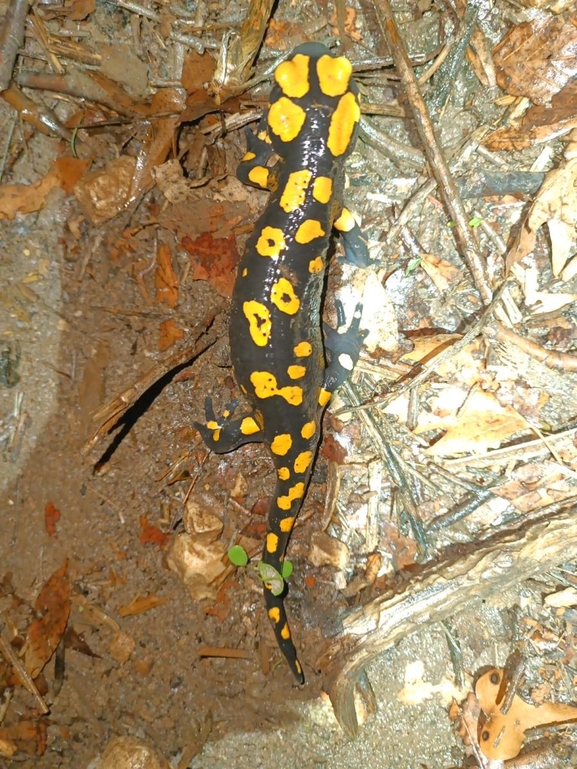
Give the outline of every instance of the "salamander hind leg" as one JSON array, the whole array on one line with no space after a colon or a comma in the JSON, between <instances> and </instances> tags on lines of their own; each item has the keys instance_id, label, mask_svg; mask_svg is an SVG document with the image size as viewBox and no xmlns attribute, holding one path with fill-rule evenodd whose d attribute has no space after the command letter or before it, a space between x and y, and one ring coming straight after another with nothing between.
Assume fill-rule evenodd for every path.
<instances>
[{"instance_id":1,"label":"salamander hind leg","mask_svg":"<svg viewBox=\"0 0 577 769\"><path fill-rule=\"evenodd\" d=\"M263 441L262 430L252 414L248 414L238 418L231 419L238 402L233 400L224 411L219 420L215 415L211 397L206 397L205 404L206 423L195 422L194 426L198 429L205 443L210 450L216 453L227 453L246 443Z\"/></svg>"},{"instance_id":2,"label":"salamander hind leg","mask_svg":"<svg viewBox=\"0 0 577 769\"><path fill-rule=\"evenodd\" d=\"M325 371L325 376L321 398L325 392L327 398L332 393L349 377L358 361L363 342L369 331L360 329L360 324L362 317L362 304L358 303L356 306L352 321L347 329L342 333L324 324L325 340L325 347L330 355L330 360ZM339 326L344 324L344 311L341 301L335 301Z\"/></svg>"}]
</instances>

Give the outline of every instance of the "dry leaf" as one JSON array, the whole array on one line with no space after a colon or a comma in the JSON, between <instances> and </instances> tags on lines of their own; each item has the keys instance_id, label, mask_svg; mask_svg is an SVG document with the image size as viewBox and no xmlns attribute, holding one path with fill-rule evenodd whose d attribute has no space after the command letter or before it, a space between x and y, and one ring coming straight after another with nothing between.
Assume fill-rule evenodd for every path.
<instances>
[{"instance_id":1,"label":"dry leaf","mask_svg":"<svg viewBox=\"0 0 577 769\"><path fill-rule=\"evenodd\" d=\"M159 351L163 352L185 336L184 331L178 327L173 319L168 319L160 324Z\"/></svg>"},{"instance_id":2,"label":"dry leaf","mask_svg":"<svg viewBox=\"0 0 577 769\"><path fill-rule=\"evenodd\" d=\"M118 613L120 617L134 616L135 615L144 613L164 604L168 603L171 599L167 597L162 597L155 595L148 596L137 596L127 605L118 607Z\"/></svg>"},{"instance_id":3,"label":"dry leaf","mask_svg":"<svg viewBox=\"0 0 577 769\"><path fill-rule=\"evenodd\" d=\"M573 157L577 148L577 142L567 146L566 155L567 159L557 168L548 173L542 186L528 213L517 240L507 256L507 265L509 269L534 249L537 231L546 221L549 227L552 253L552 270L556 277L563 273L562 277L567 280L577 272L577 262L568 264L569 260L577 253L577 157Z\"/></svg>"},{"instance_id":4,"label":"dry leaf","mask_svg":"<svg viewBox=\"0 0 577 769\"><path fill-rule=\"evenodd\" d=\"M470 387L481 380L481 371L485 368L483 344L482 340L478 339L469 344L445 361L439 364L434 363L435 358L441 354L444 350L453 345L463 337L459 334L436 334L410 338L414 346L412 351L402 356L401 361L411 361L434 367L435 374L442 379L463 384Z\"/></svg>"},{"instance_id":5,"label":"dry leaf","mask_svg":"<svg viewBox=\"0 0 577 769\"><path fill-rule=\"evenodd\" d=\"M29 755L42 755L45 753L47 744L47 731L48 721L44 719L33 720L22 720L17 723L7 727L0 728L0 752L7 756L13 755L16 751L20 751Z\"/></svg>"},{"instance_id":6,"label":"dry leaf","mask_svg":"<svg viewBox=\"0 0 577 769\"><path fill-rule=\"evenodd\" d=\"M505 760L513 758L519 754L525 738L525 732L531 728L564 723L577 720L577 707L559 703L546 703L541 706L537 706L527 703L518 696L514 696L506 715L502 714L500 706L504 693L501 689L503 683L504 669L493 669L479 678L475 690L481 708L487 718L486 722L479 726L479 743L482 751L487 758L494 760Z\"/></svg>"},{"instance_id":7,"label":"dry leaf","mask_svg":"<svg viewBox=\"0 0 577 769\"><path fill-rule=\"evenodd\" d=\"M26 669L32 678L36 678L55 652L66 629L70 611L70 582L67 567L67 560L62 567L51 575L41 590L35 603L37 618L33 620L28 631L24 656Z\"/></svg>"},{"instance_id":8,"label":"dry leaf","mask_svg":"<svg viewBox=\"0 0 577 769\"><path fill-rule=\"evenodd\" d=\"M161 244L158 250L157 259L157 264L155 277L156 297L156 301L160 303L166 302L170 308L174 308L178 299L178 280L173 268L170 248L165 244Z\"/></svg>"},{"instance_id":9,"label":"dry leaf","mask_svg":"<svg viewBox=\"0 0 577 769\"><path fill-rule=\"evenodd\" d=\"M512 28L494 49L493 54L498 83L505 92L518 96L526 96L536 104L545 104L572 79L577 75L577 29L574 24L546 13L540 13L528 22Z\"/></svg>"},{"instance_id":10,"label":"dry leaf","mask_svg":"<svg viewBox=\"0 0 577 769\"><path fill-rule=\"evenodd\" d=\"M170 539L170 534L161 531L161 530L149 523L147 517L143 515L140 518L140 524L141 532L139 536L139 541L144 544L153 544L163 548Z\"/></svg>"},{"instance_id":11,"label":"dry leaf","mask_svg":"<svg viewBox=\"0 0 577 769\"><path fill-rule=\"evenodd\" d=\"M436 286L441 292L447 292L456 287L462 281L462 274L460 270L450 263L432 254L421 253L421 266Z\"/></svg>"},{"instance_id":12,"label":"dry leaf","mask_svg":"<svg viewBox=\"0 0 577 769\"><path fill-rule=\"evenodd\" d=\"M443 437L424 452L431 456L438 456L462 453L483 453L489 449L498 448L502 443L518 432L527 428L527 421L511 406L502 406L493 394L484 391L479 388L474 388L459 411L455 426L449 428Z\"/></svg>"},{"instance_id":13,"label":"dry leaf","mask_svg":"<svg viewBox=\"0 0 577 769\"><path fill-rule=\"evenodd\" d=\"M564 608L577 605L577 588L573 587L569 587L544 597L544 605L556 608Z\"/></svg>"},{"instance_id":14,"label":"dry leaf","mask_svg":"<svg viewBox=\"0 0 577 769\"><path fill-rule=\"evenodd\" d=\"M71 6L67 9L66 14L67 18L73 21L82 21L95 10L96 0L73 0Z\"/></svg>"},{"instance_id":15,"label":"dry leaf","mask_svg":"<svg viewBox=\"0 0 577 769\"><path fill-rule=\"evenodd\" d=\"M56 526L61 516L60 512L51 501L45 507L45 530L50 537L57 537Z\"/></svg>"},{"instance_id":16,"label":"dry leaf","mask_svg":"<svg viewBox=\"0 0 577 769\"><path fill-rule=\"evenodd\" d=\"M192 279L197 280L207 280L220 295L227 297L231 295L234 282L234 268L239 260L239 256L234 235L223 238L214 237L211 232L205 232L193 240L189 237L185 236L182 240L181 244L189 254L192 267Z\"/></svg>"},{"instance_id":17,"label":"dry leaf","mask_svg":"<svg viewBox=\"0 0 577 769\"><path fill-rule=\"evenodd\" d=\"M88 166L88 162L69 157L62 157L57 159L45 177L37 182L28 185L24 184L15 184L0 186L0 219L12 219L18 214L25 214L40 210L45 204L48 193L55 187L60 187L68 194L73 190Z\"/></svg>"}]
</instances>

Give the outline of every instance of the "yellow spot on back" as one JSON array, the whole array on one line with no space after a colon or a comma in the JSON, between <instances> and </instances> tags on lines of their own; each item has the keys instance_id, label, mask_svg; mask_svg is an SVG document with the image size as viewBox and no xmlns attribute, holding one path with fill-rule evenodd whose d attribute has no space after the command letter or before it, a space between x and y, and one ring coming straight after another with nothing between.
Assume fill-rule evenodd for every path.
<instances>
[{"instance_id":1,"label":"yellow spot on back","mask_svg":"<svg viewBox=\"0 0 577 769\"><path fill-rule=\"evenodd\" d=\"M317 62L317 73L320 87L323 93L328 96L340 96L347 91L352 71L352 66L350 61L344 57L340 57L334 58L328 55L323 55Z\"/></svg>"},{"instance_id":2,"label":"yellow spot on back","mask_svg":"<svg viewBox=\"0 0 577 769\"><path fill-rule=\"evenodd\" d=\"M251 151L247 151L241 159L241 162L246 162L252 160L256 157L255 153Z\"/></svg>"},{"instance_id":3,"label":"yellow spot on back","mask_svg":"<svg viewBox=\"0 0 577 769\"><path fill-rule=\"evenodd\" d=\"M272 607L272 608L268 610L268 615L271 620L276 624L278 624L280 620L280 611L279 607Z\"/></svg>"},{"instance_id":4,"label":"yellow spot on back","mask_svg":"<svg viewBox=\"0 0 577 769\"><path fill-rule=\"evenodd\" d=\"M242 420L240 427L240 432L244 435L251 435L260 432L260 427L252 417L247 417Z\"/></svg>"},{"instance_id":5,"label":"yellow spot on back","mask_svg":"<svg viewBox=\"0 0 577 769\"><path fill-rule=\"evenodd\" d=\"M314 434L316 430L316 423L313 419L312 421L305 423L301 430L301 436L305 439L310 439Z\"/></svg>"},{"instance_id":6,"label":"yellow spot on back","mask_svg":"<svg viewBox=\"0 0 577 769\"><path fill-rule=\"evenodd\" d=\"M248 175L248 179L254 184L262 188L267 189L268 187L269 169L262 166L255 166L249 171Z\"/></svg>"},{"instance_id":7,"label":"yellow spot on back","mask_svg":"<svg viewBox=\"0 0 577 769\"><path fill-rule=\"evenodd\" d=\"M255 371L250 376L250 380L254 387L255 391L255 395L259 398L264 399L275 396L279 396L285 399L291 405L300 405L303 401L303 391L301 387L295 386L287 386L279 388L276 377L268 371Z\"/></svg>"},{"instance_id":8,"label":"yellow spot on back","mask_svg":"<svg viewBox=\"0 0 577 769\"><path fill-rule=\"evenodd\" d=\"M282 467L278 469L278 475L279 479L285 481L289 479L290 477L290 471L288 467Z\"/></svg>"},{"instance_id":9,"label":"yellow spot on back","mask_svg":"<svg viewBox=\"0 0 577 769\"><path fill-rule=\"evenodd\" d=\"M266 537L266 550L270 553L274 553L277 551L279 539L277 535L272 532L269 532Z\"/></svg>"},{"instance_id":10,"label":"yellow spot on back","mask_svg":"<svg viewBox=\"0 0 577 769\"><path fill-rule=\"evenodd\" d=\"M291 59L280 64L276 69L274 75L276 81L285 95L292 98L300 98L307 94L309 90L309 65L310 57L302 54L297 54Z\"/></svg>"},{"instance_id":11,"label":"yellow spot on back","mask_svg":"<svg viewBox=\"0 0 577 769\"><path fill-rule=\"evenodd\" d=\"M266 306L261 303L254 300L243 302L243 312L249 323L249 331L251 338L256 345L261 347L265 347L269 340L271 332L271 321L270 312Z\"/></svg>"},{"instance_id":12,"label":"yellow spot on back","mask_svg":"<svg viewBox=\"0 0 577 769\"><path fill-rule=\"evenodd\" d=\"M294 501L303 497L305 488L304 483L300 482L289 489L286 495L277 497L276 503L281 510L290 510L291 506Z\"/></svg>"},{"instance_id":13,"label":"yellow spot on back","mask_svg":"<svg viewBox=\"0 0 577 769\"><path fill-rule=\"evenodd\" d=\"M318 220L308 219L301 223L297 230L295 237L296 242L302 244L306 244L317 238L324 236L325 232L322 227L320 222Z\"/></svg>"},{"instance_id":14,"label":"yellow spot on back","mask_svg":"<svg viewBox=\"0 0 577 769\"><path fill-rule=\"evenodd\" d=\"M295 472L301 474L305 472L311 464L313 457L313 453L310 451L304 451L299 454L296 458L294 462L294 468Z\"/></svg>"},{"instance_id":15,"label":"yellow spot on back","mask_svg":"<svg viewBox=\"0 0 577 769\"><path fill-rule=\"evenodd\" d=\"M296 314L300 307L300 301L296 295L292 284L285 278L279 278L279 280L272 285L271 292L271 301L280 311L290 315Z\"/></svg>"},{"instance_id":16,"label":"yellow spot on back","mask_svg":"<svg viewBox=\"0 0 577 769\"><path fill-rule=\"evenodd\" d=\"M277 435L273 440L270 447L272 452L276 455L281 456L286 455L292 446L292 438L290 434L286 433Z\"/></svg>"},{"instance_id":17,"label":"yellow spot on back","mask_svg":"<svg viewBox=\"0 0 577 769\"><path fill-rule=\"evenodd\" d=\"M295 517L287 517L280 520L280 530L285 533L287 533L291 531L294 525Z\"/></svg>"},{"instance_id":18,"label":"yellow spot on back","mask_svg":"<svg viewBox=\"0 0 577 769\"><path fill-rule=\"evenodd\" d=\"M271 139L266 130L262 130L257 133L257 138L262 141L268 144L271 144Z\"/></svg>"},{"instance_id":19,"label":"yellow spot on back","mask_svg":"<svg viewBox=\"0 0 577 769\"><path fill-rule=\"evenodd\" d=\"M322 257L319 256L309 262L309 272L312 274L320 273L324 268L324 262Z\"/></svg>"},{"instance_id":20,"label":"yellow spot on back","mask_svg":"<svg viewBox=\"0 0 577 769\"><path fill-rule=\"evenodd\" d=\"M356 125L360 118L360 110L358 102L354 94L349 92L340 98L339 102L331 118L328 135L327 146L332 154L337 157L345 153L350 146Z\"/></svg>"},{"instance_id":21,"label":"yellow spot on back","mask_svg":"<svg viewBox=\"0 0 577 769\"><path fill-rule=\"evenodd\" d=\"M343 208L343 209L339 217L334 221L334 227L338 230L342 232L348 232L355 226L355 222L354 218L352 214L347 208Z\"/></svg>"},{"instance_id":22,"label":"yellow spot on back","mask_svg":"<svg viewBox=\"0 0 577 769\"><path fill-rule=\"evenodd\" d=\"M270 130L284 142L289 142L295 139L299 134L306 120L306 114L304 109L285 97L282 97L270 106L268 116L268 123Z\"/></svg>"},{"instance_id":23,"label":"yellow spot on back","mask_svg":"<svg viewBox=\"0 0 577 769\"><path fill-rule=\"evenodd\" d=\"M321 203L325 204L328 203L332 195L333 182L331 178L323 176L319 176L314 180L312 194L315 199Z\"/></svg>"},{"instance_id":24,"label":"yellow spot on back","mask_svg":"<svg viewBox=\"0 0 577 769\"><path fill-rule=\"evenodd\" d=\"M329 401L331 397L331 393L323 388L321 388L318 401L320 406L324 407Z\"/></svg>"},{"instance_id":25,"label":"yellow spot on back","mask_svg":"<svg viewBox=\"0 0 577 769\"><path fill-rule=\"evenodd\" d=\"M312 351L312 346L308 341L303 341L296 345L293 349L294 354L298 357L307 357L311 355Z\"/></svg>"},{"instance_id":26,"label":"yellow spot on back","mask_svg":"<svg viewBox=\"0 0 577 769\"><path fill-rule=\"evenodd\" d=\"M306 191L310 183L312 176L312 172L306 169L290 173L279 204L285 212L290 213L299 209L304 203Z\"/></svg>"},{"instance_id":27,"label":"yellow spot on back","mask_svg":"<svg viewBox=\"0 0 577 769\"><path fill-rule=\"evenodd\" d=\"M284 640L288 640L290 637L290 631L287 623L285 623L285 624L281 630L281 636Z\"/></svg>"},{"instance_id":28,"label":"yellow spot on back","mask_svg":"<svg viewBox=\"0 0 577 769\"><path fill-rule=\"evenodd\" d=\"M265 226L262 231L256 245L256 250L261 256L266 257L278 258L281 250L285 249L286 245L283 232L280 228L276 228L269 226Z\"/></svg>"},{"instance_id":29,"label":"yellow spot on back","mask_svg":"<svg viewBox=\"0 0 577 769\"><path fill-rule=\"evenodd\" d=\"M299 365L292 365L287 368L287 371L289 378L294 380L299 379L305 376L306 372L306 367Z\"/></svg>"},{"instance_id":30,"label":"yellow spot on back","mask_svg":"<svg viewBox=\"0 0 577 769\"><path fill-rule=\"evenodd\" d=\"M246 277L248 273L248 269L246 268L244 268L242 272L242 277Z\"/></svg>"}]
</instances>

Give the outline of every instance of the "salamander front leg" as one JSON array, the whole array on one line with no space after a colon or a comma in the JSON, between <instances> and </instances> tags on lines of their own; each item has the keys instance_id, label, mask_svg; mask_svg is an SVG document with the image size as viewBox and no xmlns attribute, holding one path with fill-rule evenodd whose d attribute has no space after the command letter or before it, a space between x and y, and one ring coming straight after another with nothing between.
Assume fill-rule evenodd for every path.
<instances>
[{"instance_id":1,"label":"salamander front leg","mask_svg":"<svg viewBox=\"0 0 577 769\"><path fill-rule=\"evenodd\" d=\"M324 324L325 340L325 347L330 354L330 360L325 371L325 377L323 385L323 391L328 394L332 394L350 375L358 361L363 342L369 331L360 329L363 305L359 302L356 306L352 321L346 331L340 333L336 330ZM335 303L337 314L338 327L344 325L345 321L344 309L342 304L338 299Z\"/></svg>"},{"instance_id":2,"label":"salamander front leg","mask_svg":"<svg viewBox=\"0 0 577 769\"><path fill-rule=\"evenodd\" d=\"M266 119L260 121L256 136L249 128L245 130L247 149L237 169L237 177L244 183L262 189L269 189L272 170L268 166L268 162L273 154L273 150L268 136Z\"/></svg>"},{"instance_id":3,"label":"salamander front leg","mask_svg":"<svg viewBox=\"0 0 577 769\"><path fill-rule=\"evenodd\" d=\"M360 227L356 222L352 214L347 208L343 208L341 213L335 221L333 226L339 233L343 241L345 252L345 260L350 264L359 267L367 267L371 262L366 238Z\"/></svg>"},{"instance_id":4,"label":"salamander front leg","mask_svg":"<svg viewBox=\"0 0 577 769\"><path fill-rule=\"evenodd\" d=\"M233 413L239 401L232 401L224 411L220 420L216 418L213 407L211 397L206 397L205 404L206 424L195 422L194 424L201 434L205 443L210 450L216 453L227 453L246 443L263 441L263 434L253 415L246 415L236 419L232 419Z\"/></svg>"}]
</instances>

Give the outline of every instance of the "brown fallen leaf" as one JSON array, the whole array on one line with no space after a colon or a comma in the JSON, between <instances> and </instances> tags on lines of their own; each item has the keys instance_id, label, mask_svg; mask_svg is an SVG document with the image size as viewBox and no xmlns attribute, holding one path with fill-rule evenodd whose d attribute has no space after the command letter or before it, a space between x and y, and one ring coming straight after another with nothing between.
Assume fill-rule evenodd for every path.
<instances>
[{"instance_id":1,"label":"brown fallen leaf","mask_svg":"<svg viewBox=\"0 0 577 769\"><path fill-rule=\"evenodd\" d=\"M185 336L184 331L178 327L173 319L168 319L160 324L159 351L163 352L170 348L174 344Z\"/></svg>"},{"instance_id":2,"label":"brown fallen leaf","mask_svg":"<svg viewBox=\"0 0 577 769\"><path fill-rule=\"evenodd\" d=\"M192 276L194 280L207 280L221 296L227 297L231 295L234 282L234 269L238 263L239 257L235 238L233 234L223 238L216 238L209 232L205 232L193 240L187 236L182 239L181 244L189 254L193 272Z\"/></svg>"},{"instance_id":3,"label":"brown fallen leaf","mask_svg":"<svg viewBox=\"0 0 577 769\"><path fill-rule=\"evenodd\" d=\"M33 679L37 677L46 664L50 660L59 644L67 625L70 611L70 581L68 573L68 560L63 566L51 575L42 588L35 603L35 608L37 616L30 625L26 639L24 657L26 670Z\"/></svg>"},{"instance_id":4,"label":"brown fallen leaf","mask_svg":"<svg viewBox=\"0 0 577 769\"><path fill-rule=\"evenodd\" d=\"M156 301L160 303L165 302L173 309L178 299L178 279L173 268L170 248L165 244L161 244L158 249L155 279L156 295Z\"/></svg>"},{"instance_id":5,"label":"brown fallen leaf","mask_svg":"<svg viewBox=\"0 0 577 769\"><path fill-rule=\"evenodd\" d=\"M149 523L147 517L143 515L140 518L140 524L141 532L139 536L139 541L144 544L153 544L163 548L170 539L170 534L161 531L160 529Z\"/></svg>"},{"instance_id":6,"label":"brown fallen leaf","mask_svg":"<svg viewBox=\"0 0 577 769\"><path fill-rule=\"evenodd\" d=\"M512 406L502 406L494 395L474 387L457 414L454 426L448 428L446 433L424 452L430 456L439 456L470 452L476 454L482 453L492 448L497 448L514 434L529 427L526 421Z\"/></svg>"},{"instance_id":7,"label":"brown fallen leaf","mask_svg":"<svg viewBox=\"0 0 577 769\"><path fill-rule=\"evenodd\" d=\"M498 84L505 92L517 96L526 96L536 104L545 104L577 74L577 58L575 54L577 46L577 25L543 12L536 15L531 21L512 27L502 40L493 50L493 55Z\"/></svg>"},{"instance_id":8,"label":"brown fallen leaf","mask_svg":"<svg viewBox=\"0 0 577 769\"><path fill-rule=\"evenodd\" d=\"M551 104L546 106L540 105L531 107L523 116L520 121L512 121L510 125L502 127L491 133L483 140L483 144L492 151L501 151L520 150L534 145L552 141L565 135L577 126L577 81L571 81L552 97Z\"/></svg>"},{"instance_id":9,"label":"brown fallen leaf","mask_svg":"<svg viewBox=\"0 0 577 769\"><path fill-rule=\"evenodd\" d=\"M12 219L18 214L25 214L37 211L44 207L48 193L55 187L60 187L68 194L73 190L84 173L89 162L70 157L61 157L56 160L44 178L32 184L13 184L0 186L0 219Z\"/></svg>"},{"instance_id":10,"label":"brown fallen leaf","mask_svg":"<svg viewBox=\"0 0 577 769\"><path fill-rule=\"evenodd\" d=\"M11 726L0 728L0 755L2 754L9 757L18 751L31 755L42 755L45 753L47 744L47 728L48 722L44 719L36 720L22 720Z\"/></svg>"},{"instance_id":11,"label":"brown fallen leaf","mask_svg":"<svg viewBox=\"0 0 577 769\"><path fill-rule=\"evenodd\" d=\"M573 131L571 135L574 139L565 149L565 159L559 167L547 173L544 182L528 212L517 239L507 255L506 263L509 270L534 249L538 230L543 224L547 223L550 235L551 245L553 274L567 281L577 274L577 259L574 258L577 253L577 131Z\"/></svg>"},{"instance_id":12,"label":"brown fallen leaf","mask_svg":"<svg viewBox=\"0 0 577 769\"><path fill-rule=\"evenodd\" d=\"M171 599L167 597L162 597L155 595L148 596L137 596L127 605L118 607L118 613L120 617L134 616L135 615L144 613L164 604L168 603Z\"/></svg>"},{"instance_id":13,"label":"brown fallen leaf","mask_svg":"<svg viewBox=\"0 0 577 769\"><path fill-rule=\"evenodd\" d=\"M542 726L552 726L577 720L577 707L560 703L548 703L538 706L525 702L516 694L506 714L502 714L500 706L505 693L501 691L504 675L504 669L494 669L481 676L477 682L475 689L479 704L486 717L485 723L479 725L479 743L482 751L487 758L494 760L505 760L517 757L525 739L525 732L529 729Z\"/></svg>"},{"instance_id":14,"label":"brown fallen leaf","mask_svg":"<svg viewBox=\"0 0 577 769\"><path fill-rule=\"evenodd\" d=\"M431 279L440 292L447 292L456 287L462 281L462 274L460 270L450 263L432 254L421 253L421 267Z\"/></svg>"},{"instance_id":15,"label":"brown fallen leaf","mask_svg":"<svg viewBox=\"0 0 577 769\"><path fill-rule=\"evenodd\" d=\"M57 537L56 526L61 516L60 512L51 501L45 507L45 529L49 537Z\"/></svg>"}]
</instances>

